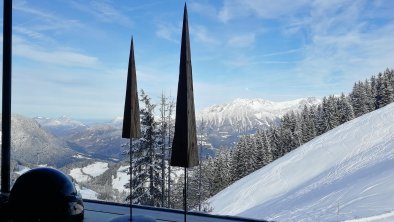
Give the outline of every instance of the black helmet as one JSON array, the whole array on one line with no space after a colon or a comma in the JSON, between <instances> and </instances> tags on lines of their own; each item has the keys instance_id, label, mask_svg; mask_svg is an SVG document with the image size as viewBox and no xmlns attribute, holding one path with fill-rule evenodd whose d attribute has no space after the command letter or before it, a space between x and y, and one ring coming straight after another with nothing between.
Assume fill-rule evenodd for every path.
<instances>
[{"instance_id":1,"label":"black helmet","mask_svg":"<svg viewBox=\"0 0 394 222\"><path fill-rule=\"evenodd\" d=\"M83 220L84 208L81 196L77 192L76 188L70 178L61 172L51 168L37 168L29 171L20 176L16 181L10 193L9 200L9 205L11 210L12 216L15 221L58 221Z\"/></svg>"}]
</instances>

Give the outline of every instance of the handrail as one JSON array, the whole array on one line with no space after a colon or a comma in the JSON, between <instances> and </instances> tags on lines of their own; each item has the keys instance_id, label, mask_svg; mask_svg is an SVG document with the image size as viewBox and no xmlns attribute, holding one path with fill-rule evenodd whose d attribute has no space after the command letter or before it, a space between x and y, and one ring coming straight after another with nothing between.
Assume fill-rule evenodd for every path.
<instances>
[{"instance_id":1,"label":"handrail","mask_svg":"<svg viewBox=\"0 0 394 222\"><path fill-rule=\"evenodd\" d=\"M236 221L260 222L265 220L259 220L248 218L244 218L236 216L220 215L215 215L201 212L197 212L189 211L186 213L191 216L196 216L204 218L221 219L223 220ZM136 209L152 211L157 212L170 213L174 214L183 215L184 211L183 210L164 208L148 206L137 205L133 205L133 208ZM125 204L112 202L109 202L97 200L93 200L83 199L84 203L88 203L99 204L115 206L129 208L130 206L129 204Z\"/></svg>"}]
</instances>

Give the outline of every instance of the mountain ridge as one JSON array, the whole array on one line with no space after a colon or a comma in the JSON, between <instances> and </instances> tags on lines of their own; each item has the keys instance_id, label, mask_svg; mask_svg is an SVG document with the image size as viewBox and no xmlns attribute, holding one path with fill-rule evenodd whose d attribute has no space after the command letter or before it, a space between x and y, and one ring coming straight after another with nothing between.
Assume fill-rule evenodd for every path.
<instances>
[{"instance_id":1,"label":"mountain ridge","mask_svg":"<svg viewBox=\"0 0 394 222\"><path fill-rule=\"evenodd\" d=\"M321 100L315 97L308 97L289 101L275 102L263 99L236 99L228 103L225 103L208 107L197 113L197 121L199 122L203 121L209 128L218 128L222 130L228 130L231 128L238 127L248 129L263 127L268 127L286 113L292 111L296 112L301 111L304 105L313 106L321 103Z\"/></svg>"},{"instance_id":2,"label":"mountain ridge","mask_svg":"<svg viewBox=\"0 0 394 222\"><path fill-rule=\"evenodd\" d=\"M78 153L71 149L66 143L44 129L33 119L16 114L12 114L11 121L11 145L12 159L22 163L47 164L51 166L61 167L73 161L73 157Z\"/></svg>"}]
</instances>

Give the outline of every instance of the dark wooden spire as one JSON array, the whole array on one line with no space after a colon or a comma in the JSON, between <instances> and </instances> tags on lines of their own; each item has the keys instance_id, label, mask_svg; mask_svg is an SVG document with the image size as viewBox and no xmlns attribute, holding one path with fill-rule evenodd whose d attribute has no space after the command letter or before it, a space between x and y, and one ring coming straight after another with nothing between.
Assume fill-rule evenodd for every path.
<instances>
[{"instance_id":1,"label":"dark wooden spire","mask_svg":"<svg viewBox=\"0 0 394 222\"><path fill-rule=\"evenodd\" d=\"M134 50L133 39L132 37L131 42L129 61L127 81L125 101L123 123L122 138L141 138L140 122L139 103L137 89L136 72L134 54Z\"/></svg>"},{"instance_id":2,"label":"dark wooden spire","mask_svg":"<svg viewBox=\"0 0 394 222\"><path fill-rule=\"evenodd\" d=\"M174 138L172 146L171 166L187 167L186 168L195 166L199 164L197 144L196 129L195 112L193 90L191 55L188 24L188 16L186 4L185 3L184 12L180 59L178 88L177 95L176 112L175 129Z\"/></svg>"}]
</instances>

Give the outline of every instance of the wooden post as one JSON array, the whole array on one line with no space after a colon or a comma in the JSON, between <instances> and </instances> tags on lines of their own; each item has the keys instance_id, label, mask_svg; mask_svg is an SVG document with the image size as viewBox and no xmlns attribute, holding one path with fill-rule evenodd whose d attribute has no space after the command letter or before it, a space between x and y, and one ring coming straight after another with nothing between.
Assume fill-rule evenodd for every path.
<instances>
[{"instance_id":1,"label":"wooden post","mask_svg":"<svg viewBox=\"0 0 394 222\"><path fill-rule=\"evenodd\" d=\"M3 78L2 101L2 147L1 170L1 192L5 194L10 193L10 169L11 147L11 102L12 66L12 0L4 0L4 7L3 34Z\"/></svg>"}]
</instances>

